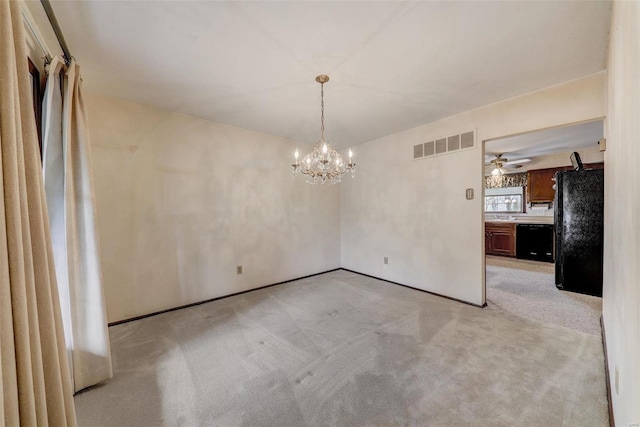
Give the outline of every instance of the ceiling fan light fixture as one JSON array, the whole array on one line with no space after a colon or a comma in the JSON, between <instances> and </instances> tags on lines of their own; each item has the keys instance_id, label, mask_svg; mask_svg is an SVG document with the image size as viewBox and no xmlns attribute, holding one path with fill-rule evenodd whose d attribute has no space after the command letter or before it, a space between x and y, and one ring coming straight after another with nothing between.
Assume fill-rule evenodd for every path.
<instances>
[{"instance_id":1,"label":"ceiling fan light fixture","mask_svg":"<svg viewBox=\"0 0 640 427\"><path fill-rule=\"evenodd\" d=\"M490 174L494 177L499 177L504 175L507 171L507 169L517 169L522 167L522 163L526 163L532 160L530 159L522 159L510 161L501 154L495 154L495 158L491 160L485 165L494 167Z\"/></svg>"}]
</instances>

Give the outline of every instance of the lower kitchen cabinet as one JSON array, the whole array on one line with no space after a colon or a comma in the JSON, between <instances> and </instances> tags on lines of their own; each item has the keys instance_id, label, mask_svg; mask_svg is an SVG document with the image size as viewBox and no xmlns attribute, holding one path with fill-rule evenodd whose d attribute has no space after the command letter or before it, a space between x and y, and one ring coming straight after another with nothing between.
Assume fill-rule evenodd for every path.
<instances>
[{"instance_id":1,"label":"lower kitchen cabinet","mask_svg":"<svg viewBox=\"0 0 640 427\"><path fill-rule=\"evenodd\" d=\"M515 257L516 255L516 228L514 223L507 223L485 222L485 254Z\"/></svg>"}]
</instances>

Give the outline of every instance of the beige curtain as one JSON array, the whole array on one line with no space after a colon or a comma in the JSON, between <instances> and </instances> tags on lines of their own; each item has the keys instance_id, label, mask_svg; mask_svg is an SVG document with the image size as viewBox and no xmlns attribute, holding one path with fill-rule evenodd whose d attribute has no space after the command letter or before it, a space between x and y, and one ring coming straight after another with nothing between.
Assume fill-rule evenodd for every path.
<instances>
[{"instance_id":1,"label":"beige curtain","mask_svg":"<svg viewBox=\"0 0 640 427\"><path fill-rule=\"evenodd\" d=\"M67 349L70 361L74 390L78 391L112 377L112 370L109 339L99 254L88 125L82 94L79 66L73 60L66 71L64 79L64 93L61 97L59 74L63 63L55 57L50 65L43 108L43 142L44 150L43 163L47 201L50 214L51 230Z\"/></svg>"},{"instance_id":2,"label":"beige curtain","mask_svg":"<svg viewBox=\"0 0 640 427\"><path fill-rule=\"evenodd\" d=\"M12 426L75 426L76 422L55 275L43 185L27 64L27 54L21 12L22 2L0 0L0 185L0 315L0 374L2 403L0 407L1 425Z\"/></svg>"}]
</instances>

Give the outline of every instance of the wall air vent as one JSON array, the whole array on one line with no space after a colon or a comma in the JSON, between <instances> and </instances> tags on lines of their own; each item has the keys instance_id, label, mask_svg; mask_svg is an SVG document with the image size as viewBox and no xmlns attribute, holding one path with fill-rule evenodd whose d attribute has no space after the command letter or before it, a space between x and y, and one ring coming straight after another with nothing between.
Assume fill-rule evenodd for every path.
<instances>
[{"instance_id":1,"label":"wall air vent","mask_svg":"<svg viewBox=\"0 0 640 427\"><path fill-rule=\"evenodd\" d=\"M445 154L457 151L473 148L475 147L475 132L473 131L441 138L420 144L414 146L414 159L418 159Z\"/></svg>"},{"instance_id":2,"label":"wall air vent","mask_svg":"<svg viewBox=\"0 0 640 427\"><path fill-rule=\"evenodd\" d=\"M472 131L462 134L461 135L461 149L471 148L474 147L475 143L474 132Z\"/></svg>"},{"instance_id":3,"label":"wall air vent","mask_svg":"<svg viewBox=\"0 0 640 427\"><path fill-rule=\"evenodd\" d=\"M435 154L435 141L430 141L425 143L424 144L424 156L430 156L434 154Z\"/></svg>"},{"instance_id":4,"label":"wall air vent","mask_svg":"<svg viewBox=\"0 0 640 427\"><path fill-rule=\"evenodd\" d=\"M460 135L455 135L447 138L447 151L451 151L458 150L460 147Z\"/></svg>"}]
</instances>

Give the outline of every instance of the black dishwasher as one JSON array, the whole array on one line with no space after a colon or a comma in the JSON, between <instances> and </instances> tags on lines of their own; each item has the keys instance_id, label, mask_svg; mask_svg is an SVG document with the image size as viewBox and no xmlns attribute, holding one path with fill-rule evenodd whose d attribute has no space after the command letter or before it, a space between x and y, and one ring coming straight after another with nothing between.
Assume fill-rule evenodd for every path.
<instances>
[{"instance_id":1,"label":"black dishwasher","mask_svg":"<svg viewBox=\"0 0 640 427\"><path fill-rule=\"evenodd\" d=\"M516 257L520 259L526 259L554 263L553 246L554 232L552 224L517 224L516 233Z\"/></svg>"}]
</instances>

